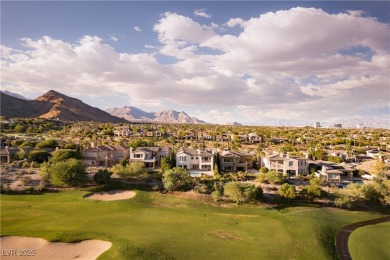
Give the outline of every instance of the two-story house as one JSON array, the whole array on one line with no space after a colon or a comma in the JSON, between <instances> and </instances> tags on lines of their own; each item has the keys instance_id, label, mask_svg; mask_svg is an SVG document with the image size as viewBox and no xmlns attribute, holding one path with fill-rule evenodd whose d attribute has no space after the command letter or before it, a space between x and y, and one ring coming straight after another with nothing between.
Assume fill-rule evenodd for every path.
<instances>
[{"instance_id":1,"label":"two-story house","mask_svg":"<svg viewBox=\"0 0 390 260\"><path fill-rule=\"evenodd\" d=\"M89 166L102 167L109 167L121 161L121 160L125 160L129 158L129 152L127 148L118 145L114 146L106 145L101 145L99 146L93 143L92 142L89 148L83 149L82 154L82 161L85 165Z\"/></svg>"},{"instance_id":2,"label":"two-story house","mask_svg":"<svg viewBox=\"0 0 390 260\"><path fill-rule=\"evenodd\" d=\"M307 159L302 157L296 156L285 155L281 154L273 154L262 157L262 165L270 170L273 170L289 176L295 176L299 174L305 175L309 174L308 170L309 166Z\"/></svg>"},{"instance_id":3,"label":"two-story house","mask_svg":"<svg viewBox=\"0 0 390 260\"><path fill-rule=\"evenodd\" d=\"M220 153L220 167L221 171L228 172L246 171L253 168L254 156L254 155L246 152L240 151L235 151L225 150Z\"/></svg>"},{"instance_id":4,"label":"two-story house","mask_svg":"<svg viewBox=\"0 0 390 260\"><path fill-rule=\"evenodd\" d=\"M115 127L114 131L114 135L119 137L120 136L127 137L132 135L133 133L129 126L117 126L119 127Z\"/></svg>"},{"instance_id":5,"label":"two-story house","mask_svg":"<svg viewBox=\"0 0 390 260\"><path fill-rule=\"evenodd\" d=\"M189 170L190 174L194 176L199 176L203 174L213 175L212 171L214 168L214 150L210 151L198 149L186 148L180 148L176 154L176 167L180 167Z\"/></svg>"},{"instance_id":6,"label":"two-story house","mask_svg":"<svg viewBox=\"0 0 390 260\"><path fill-rule=\"evenodd\" d=\"M143 162L144 164L144 168L151 169L155 169L161 166L161 159L164 157L168 157L170 156L171 148L167 147L139 147L133 151L133 148L130 148L130 156L129 161L132 162Z\"/></svg>"}]
</instances>

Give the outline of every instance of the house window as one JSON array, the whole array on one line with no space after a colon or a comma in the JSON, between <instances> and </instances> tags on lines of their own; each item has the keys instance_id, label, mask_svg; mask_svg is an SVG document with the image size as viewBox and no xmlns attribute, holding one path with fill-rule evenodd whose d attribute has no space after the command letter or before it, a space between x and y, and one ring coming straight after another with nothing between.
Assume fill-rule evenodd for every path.
<instances>
[{"instance_id":1,"label":"house window","mask_svg":"<svg viewBox=\"0 0 390 260\"><path fill-rule=\"evenodd\" d=\"M179 156L179 161L186 161L186 156Z\"/></svg>"},{"instance_id":2,"label":"house window","mask_svg":"<svg viewBox=\"0 0 390 260\"><path fill-rule=\"evenodd\" d=\"M292 167L293 165L293 161L289 161L289 166Z\"/></svg>"},{"instance_id":3,"label":"house window","mask_svg":"<svg viewBox=\"0 0 390 260\"><path fill-rule=\"evenodd\" d=\"M211 160L211 158L209 157L202 157L202 161L206 162L210 162Z\"/></svg>"},{"instance_id":4,"label":"house window","mask_svg":"<svg viewBox=\"0 0 390 260\"><path fill-rule=\"evenodd\" d=\"M133 157L136 158L143 158L143 154L134 154Z\"/></svg>"}]
</instances>

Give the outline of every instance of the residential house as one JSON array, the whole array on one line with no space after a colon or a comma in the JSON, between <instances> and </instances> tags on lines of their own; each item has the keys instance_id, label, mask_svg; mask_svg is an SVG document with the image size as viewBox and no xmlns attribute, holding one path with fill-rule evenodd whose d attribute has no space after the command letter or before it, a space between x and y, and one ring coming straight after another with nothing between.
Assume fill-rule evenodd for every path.
<instances>
[{"instance_id":1,"label":"residential house","mask_svg":"<svg viewBox=\"0 0 390 260\"><path fill-rule=\"evenodd\" d=\"M20 150L16 147L11 147L5 146L7 147L0 147L0 163L11 163L13 162L15 154Z\"/></svg>"},{"instance_id":2,"label":"residential house","mask_svg":"<svg viewBox=\"0 0 390 260\"><path fill-rule=\"evenodd\" d=\"M114 136L116 136L121 137L119 136L127 137L132 135L133 133L129 126L117 126L114 130Z\"/></svg>"},{"instance_id":3,"label":"residential house","mask_svg":"<svg viewBox=\"0 0 390 260\"><path fill-rule=\"evenodd\" d=\"M161 137L162 135L163 134L159 131L147 131L146 133L146 137Z\"/></svg>"},{"instance_id":4,"label":"residential house","mask_svg":"<svg viewBox=\"0 0 390 260\"><path fill-rule=\"evenodd\" d=\"M230 139L230 135L226 133L219 135L216 136L216 141L219 142L228 142Z\"/></svg>"},{"instance_id":5,"label":"residential house","mask_svg":"<svg viewBox=\"0 0 390 260\"><path fill-rule=\"evenodd\" d=\"M320 170L316 171L315 175L320 178L324 179L328 182L341 181L342 179L346 179L353 178L353 175L354 169L345 165L346 164L338 164L330 162L318 161L316 162L317 166L321 167Z\"/></svg>"},{"instance_id":6,"label":"residential house","mask_svg":"<svg viewBox=\"0 0 390 260\"><path fill-rule=\"evenodd\" d=\"M257 135L256 133L249 133L247 136L248 142L251 143L260 143L262 141L262 137Z\"/></svg>"},{"instance_id":7,"label":"residential house","mask_svg":"<svg viewBox=\"0 0 390 260\"><path fill-rule=\"evenodd\" d=\"M220 153L220 167L221 171L228 172L246 171L253 168L254 160L254 155L252 154L241 151L235 151L225 150Z\"/></svg>"},{"instance_id":8,"label":"residential house","mask_svg":"<svg viewBox=\"0 0 390 260\"><path fill-rule=\"evenodd\" d=\"M82 154L82 160L84 164L88 166L103 167L109 167L121 161L121 160L125 160L129 158L129 153L128 149L122 146L118 146L102 145L99 146L93 143L92 143L90 147L83 149Z\"/></svg>"},{"instance_id":9,"label":"residential house","mask_svg":"<svg viewBox=\"0 0 390 260\"><path fill-rule=\"evenodd\" d=\"M213 175L212 171L214 168L214 150L210 151L206 150L187 148L180 148L176 154L176 167L180 167L189 170L190 174L194 176L199 176L203 174Z\"/></svg>"},{"instance_id":10,"label":"residential house","mask_svg":"<svg viewBox=\"0 0 390 260\"><path fill-rule=\"evenodd\" d=\"M130 148L130 156L129 161L132 162L143 162L144 164L144 168L151 169L155 169L161 166L161 159L164 157L169 157L171 152L171 148L167 147L139 147L133 151L133 148Z\"/></svg>"},{"instance_id":11,"label":"residential house","mask_svg":"<svg viewBox=\"0 0 390 260\"><path fill-rule=\"evenodd\" d=\"M333 150L331 151L327 151L328 153L328 155L336 157L340 157L343 161L346 161L349 157L347 151L341 150Z\"/></svg>"},{"instance_id":12,"label":"residential house","mask_svg":"<svg viewBox=\"0 0 390 260\"><path fill-rule=\"evenodd\" d=\"M284 175L292 176L291 175L295 176L299 174L305 175L309 174L308 170L309 164L306 158L301 157L297 156L290 156L288 152L286 155L282 153L278 154L272 154L262 157L262 165L270 170L273 170L281 173Z\"/></svg>"}]
</instances>

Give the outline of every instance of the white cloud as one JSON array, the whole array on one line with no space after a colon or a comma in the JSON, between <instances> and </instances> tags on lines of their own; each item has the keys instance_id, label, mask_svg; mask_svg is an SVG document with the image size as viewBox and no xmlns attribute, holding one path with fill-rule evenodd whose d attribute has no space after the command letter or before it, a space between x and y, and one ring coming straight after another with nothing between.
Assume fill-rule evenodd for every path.
<instances>
[{"instance_id":1,"label":"white cloud","mask_svg":"<svg viewBox=\"0 0 390 260\"><path fill-rule=\"evenodd\" d=\"M141 32L142 30L139 26L136 26L132 28L137 32Z\"/></svg>"},{"instance_id":2,"label":"white cloud","mask_svg":"<svg viewBox=\"0 0 390 260\"><path fill-rule=\"evenodd\" d=\"M355 116L364 108L388 107L389 98L388 85L390 54L388 47L390 40L390 25L379 22L375 19L351 13L329 14L319 9L309 8L293 8L293 9L267 13L247 20L240 18L231 19L225 24L229 27L240 25L241 33L237 35L215 31L216 26L204 25L182 15L171 13L164 13L154 27L159 43L154 46L145 45L145 48L154 47L153 53L120 53L96 36L85 36L76 43L62 41L45 36L35 41L28 38L21 40L26 49L13 49L5 46L1 46L2 85L12 85L18 88L41 93L53 88L69 94L107 96L107 93L130 95L133 104L150 107L162 106L166 102L185 105L211 105L211 112L200 112L195 115L209 122L227 123L243 118L247 121L265 117L297 119L320 119ZM167 64L159 62L163 55L176 59L177 63ZM366 47L372 57L352 51L356 47Z\"/></svg>"},{"instance_id":3,"label":"white cloud","mask_svg":"<svg viewBox=\"0 0 390 260\"><path fill-rule=\"evenodd\" d=\"M233 27L238 26L236 25L243 26L244 24L244 23L243 19L239 18L235 18L231 19L225 24L229 27Z\"/></svg>"},{"instance_id":4,"label":"white cloud","mask_svg":"<svg viewBox=\"0 0 390 260\"><path fill-rule=\"evenodd\" d=\"M197 9L194 11L194 15L197 16L205 18L211 18L212 16L212 15L205 12L205 9Z\"/></svg>"},{"instance_id":5,"label":"white cloud","mask_svg":"<svg viewBox=\"0 0 390 260\"><path fill-rule=\"evenodd\" d=\"M196 111L195 111L193 115L190 115L202 120L203 120L207 122L221 124L225 124L229 123L230 124L234 122L236 118L236 114L228 111L221 111L214 109L206 112Z\"/></svg>"},{"instance_id":6,"label":"white cloud","mask_svg":"<svg viewBox=\"0 0 390 260\"><path fill-rule=\"evenodd\" d=\"M171 13L167 12L162 17L159 22L154 26L154 30L159 34L159 39L161 42L168 43L171 41L182 41L192 43L200 43L216 35L213 30L213 29L207 26L198 23L189 18L175 13Z\"/></svg>"}]
</instances>

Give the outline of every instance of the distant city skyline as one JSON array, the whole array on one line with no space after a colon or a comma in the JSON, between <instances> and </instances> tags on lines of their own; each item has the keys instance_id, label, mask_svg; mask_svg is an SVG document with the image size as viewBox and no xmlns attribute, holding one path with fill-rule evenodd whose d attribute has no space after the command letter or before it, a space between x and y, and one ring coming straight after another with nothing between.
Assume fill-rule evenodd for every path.
<instances>
[{"instance_id":1,"label":"distant city skyline","mask_svg":"<svg viewBox=\"0 0 390 260\"><path fill-rule=\"evenodd\" d=\"M301 120L316 122L333 121L355 117L372 117L389 119L390 83L389 75L390 53L390 2L316 2L145 2L34 2L20 2L2 1L1 6L1 72L1 89L17 93L32 99L51 89L82 100L87 104L104 109L113 107L134 106L146 111L159 111L165 109L184 111L190 115L211 123L237 122L256 125L260 119Z\"/></svg>"}]
</instances>

